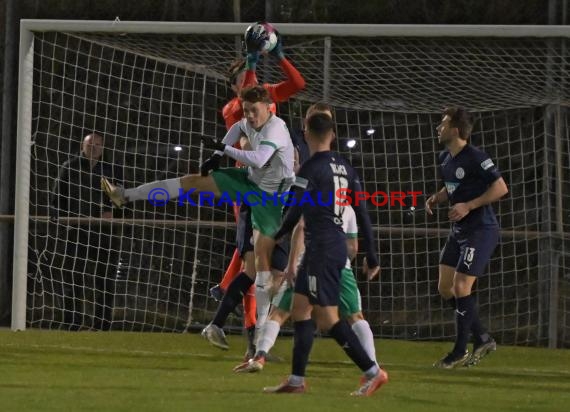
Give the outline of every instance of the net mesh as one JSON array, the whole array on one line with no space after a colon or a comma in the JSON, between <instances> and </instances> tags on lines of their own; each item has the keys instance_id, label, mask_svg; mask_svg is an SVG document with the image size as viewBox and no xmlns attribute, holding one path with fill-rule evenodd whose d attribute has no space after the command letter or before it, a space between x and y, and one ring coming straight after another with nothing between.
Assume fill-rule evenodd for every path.
<instances>
[{"instance_id":1,"label":"net mesh","mask_svg":"<svg viewBox=\"0 0 570 412\"><path fill-rule=\"evenodd\" d=\"M172 202L160 209L137 201L122 211L114 210L114 221L95 219L102 201L91 192L98 190L98 181L82 182L73 193L85 205L82 210L53 217L54 186L63 164L79 154L83 136L94 131L105 137L104 162L115 169L125 187L197 172L202 158L200 136L223 136L225 131L219 110L233 95L222 74L236 55L234 36L36 33L34 46L32 174L30 196L30 255L28 290L28 322L33 327L179 331L209 322L216 304L208 295L208 289L218 283L233 252L235 233L233 213L227 208L179 206ZM458 104L472 109L476 119L473 143L483 148L500 167L511 193L495 206L504 231L486 275L478 281L477 291L482 319L501 343L541 345L548 343L549 327L556 316L559 345L570 346L568 239L562 234L569 229L568 195L559 191L570 183L567 110L560 107L562 142L557 147L550 105L563 105L568 101L566 44L562 39L447 39L393 38L373 39L333 37L329 51L323 38L288 36L286 52L307 81L307 88L278 110L293 130L300 128L302 115L310 103L325 98L334 106L337 123L337 149L354 163L367 190L433 192L438 189L436 128L442 106ZM360 281L364 311L377 336L411 339L448 339L455 334L453 315L437 294L437 263L449 225L445 207L428 220L422 209L425 195L414 212L410 204L370 208L379 243L383 270L380 282ZM260 80L273 83L283 78L276 63L266 62L259 69ZM357 146L349 150L344 142L356 138ZM230 324L238 327L240 320L232 317Z\"/></svg>"}]
</instances>

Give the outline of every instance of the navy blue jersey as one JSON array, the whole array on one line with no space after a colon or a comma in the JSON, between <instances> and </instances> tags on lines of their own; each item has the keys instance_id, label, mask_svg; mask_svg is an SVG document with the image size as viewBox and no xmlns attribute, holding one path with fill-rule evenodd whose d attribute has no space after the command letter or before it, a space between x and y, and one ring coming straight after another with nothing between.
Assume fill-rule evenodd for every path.
<instances>
[{"instance_id":1,"label":"navy blue jersey","mask_svg":"<svg viewBox=\"0 0 570 412\"><path fill-rule=\"evenodd\" d=\"M295 148L299 155L299 164L302 166L310 157L310 151L305 139L303 130L293 130L291 133L291 139Z\"/></svg>"},{"instance_id":2,"label":"navy blue jersey","mask_svg":"<svg viewBox=\"0 0 570 412\"><path fill-rule=\"evenodd\" d=\"M450 205L467 202L484 194L492 183L502 176L488 155L481 150L468 144L453 158L447 149L439 155L441 176L447 192ZM453 223L456 229L465 229L482 226L499 226L492 206L489 204L470 211L462 220Z\"/></svg>"},{"instance_id":3,"label":"navy blue jersey","mask_svg":"<svg viewBox=\"0 0 570 412\"><path fill-rule=\"evenodd\" d=\"M305 247L308 254L314 253L329 256L339 248L346 248L346 236L342 228L342 216L343 208L342 204L338 204L336 194L339 189L348 189L348 197L354 197L354 193L362 191L358 175L349 163L339 153L328 151L315 153L301 168L297 176L295 184L295 197L275 238L279 238L292 230L302 215L305 221ZM357 206L355 202L351 202L357 217L358 222L365 238L368 266L373 267L378 265L375 243L372 232L370 218L367 211L365 202L361 201Z\"/></svg>"}]
</instances>

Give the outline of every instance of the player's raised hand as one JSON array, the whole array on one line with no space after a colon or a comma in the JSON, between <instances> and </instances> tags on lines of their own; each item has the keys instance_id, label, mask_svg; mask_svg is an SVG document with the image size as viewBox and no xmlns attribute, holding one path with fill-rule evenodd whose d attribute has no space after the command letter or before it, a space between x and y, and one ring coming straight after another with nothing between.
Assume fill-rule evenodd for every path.
<instances>
[{"instance_id":1,"label":"player's raised hand","mask_svg":"<svg viewBox=\"0 0 570 412\"><path fill-rule=\"evenodd\" d=\"M465 203L457 203L451 207L448 213L448 216L450 220L455 222L460 220L464 218L470 211L470 210L469 206Z\"/></svg>"},{"instance_id":2,"label":"player's raised hand","mask_svg":"<svg viewBox=\"0 0 570 412\"><path fill-rule=\"evenodd\" d=\"M209 149L220 151L224 151L226 145L219 141L215 139L211 139L203 136L201 140L204 146L205 147Z\"/></svg>"},{"instance_id":3,"label":"player's raised hand","mask_svg":"<svg viewBox=\"0 0 570 412\"><path fill-rule=\"evenodd\" d=\"M372 280L380 274L381 270L380 266L376 266L371 268L368 265L366 257L363 260L363 271L366 275L368 280Z\"/></svg>"},{"instance_id":4,"label":"player's raised hand","mask_svg":"<svg viewBox=\"0 0 570 412\"><path fill-rule=\"evenodd\" d=\"M433 214L432 208L436 206L438 204L437 199L437 195L431 195L427 200L425 206L426 213L430 215L434 215Z\"/></svg>"},{"instance_id":5,"label":"player's raised hand","mask_svg":"<svg viewBox=\"0 0 570 412\"><path fill-rule=\"evenodd\" d=\"M214 154L200 165L200 168L201 176L208 176L208 175L211 170L215 170L219 169L219 164L222 157L222 156L218 154Z\"/></svg>"},{"instance_id":6,"label":"player's raised hand","mask_svg":"<svg viewBox=\"0 0 570 412\"><path fill-rule=\"evenodd\" d=\"M247 54L254 53L258 53L261 47L264 40L264 36L260 31L252 30L248 29L244 37L245 45L246 50Z\"/></svg>"},{"instance_id":7,"label":"player's raised hand","mask_svg":"<svg viewBox=\"0 0 570 412\"><path fill-rule=\"evenodd\" d=\"M282 42L282 38L278 31L274 30L277 37L277 43L275 46L269 53L274 56L278 59L280 60L284 58L283 46Z\"/></svg>"}]
</instances>

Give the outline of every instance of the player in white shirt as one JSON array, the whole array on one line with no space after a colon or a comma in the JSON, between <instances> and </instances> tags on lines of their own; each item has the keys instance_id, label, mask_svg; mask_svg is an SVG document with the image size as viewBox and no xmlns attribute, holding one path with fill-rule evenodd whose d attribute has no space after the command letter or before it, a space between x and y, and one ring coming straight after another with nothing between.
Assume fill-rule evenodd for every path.
<instances>
[{"instance_id":1,"label":"player in white shirt","mask_svg":"<svg viewBox=\"0 0 570 412\"><path fill-rule=\"evenodd\" d=\"M174 199L190 191L194 194L210 193L217 198L235 202L239 200L251 206L254 232L254 252L256 260L256 294L257 304L269 309L270 304L271 264L271 254L275 244L273 236L280 227L283 206L281 194L288 191L294 180L294 148L285 122L271 112L270 106L272 102L268 91L261 86L253 86L242 90L241 95L244 114L244 119L233 125L221 142L202 138L204 146L215 150L214 154L201 165L201 174L188 175L178 178L152 182L130 189L125 189L113 185L106 179L102 178L102 188L116 205L120 207L128 202L138 200L150 200L157 189L161 190L167 199ZM226 293L211 324L204 329L203 334L214 346L224 349L229 348L222 328L226 318L254 282L246 273L240 273ZM224 154L249 167L246 168L219 168L219 162ZM231 146L239 140L241 133L247 134L252 150L240 150Z\"/></svg>"}]
</instances>

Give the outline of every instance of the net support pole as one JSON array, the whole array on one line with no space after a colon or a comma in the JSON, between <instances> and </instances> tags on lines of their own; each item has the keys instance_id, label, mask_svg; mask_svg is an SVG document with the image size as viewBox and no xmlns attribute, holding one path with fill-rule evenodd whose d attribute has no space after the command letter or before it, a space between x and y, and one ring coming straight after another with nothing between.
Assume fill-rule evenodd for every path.
<instances>
[{"instance_id":1,"label":"net support pole","mask_svg":"<svg viewBox=\"0 0 570 412\"><path fill-rule=\"evenodd\" d=\"M195 243L193 259L193 266L191 280L190 298L188 308L188 315L184 332L187 332L191 326L193 318L193 316L195 289L198 273L198 268L200 264L198 253L201 224L201 205L198 201L197 210L197 225L195 229ZM205 75L204 78L202 93L201 127L200 134L203 136L205 132L205 112L204 107L206 107L206 90L207 78ZM202 164L203 160L203 146L201 143L200 147L199 164Z\"/></svg>"},{"instance_id":2,"label":"net support pole","mask_svg":"<svg viewBox=\"0 0 570 412\"><path fill-rule=\"evenodd\" d=\"M20 32L18 95L18 103L19 107L17 119L18 125L17 131L16 190L14 241L12 307L11 329L15 331L26 329L26 306L28 250L29 203L31 156L31 130L33 71L33 33L22 23Z\"/></svg>"},{"instance_id":3,"label":"net support pole","mask_svg":"<svg viewBox=\"0 0 570 412\"><path fill-rule=\"evenodd\" d=\"M324 39L324 44L323 67L323 97L325 101L329 101L330 93L330 74L331 52L331 37L327 35Z\"/></svg>"},{"instance_id":4,"label":"net support pole","mask_svg":"<svg viewBox=\"0 0 570 412\"><path fill-rule=\"evenodd\" d=\"M238 24L241 20L241 0L233 0L233 8L234 22ZM241 36L235 34L234 43L235 41L236 58L239 58L241 55Z\"/></svg>"},{"instance_id":5,"label":"net support pole","mask_svg":"<svg viewBox=\"0 0 570 412\"><path fill-rule=\"evenodd\" d=\"M563 243L563 187L562 142L563 126L562 109L559 104L555 109L554 118L554 132L555 177L555 218L556 236L552 246L552 265L549 289L549 320L548 343L549 348L556 348L558 341L558 315L559 301L560 251L557 246Z\"/></svg>"},{"instance_id":6,"label":"net support pole","mask_svg":"<svg viewBox=\"0 0 570 412\"><path fill-rule=\"evenodd\" d=\"M2 119L0 149L0 214L13 214L13 188L15 173L15 152L14 137L16 129L15 115L17 86L16 77L17 48L19 38L17 26L16 0L7 0L5 11L5 38L4 63L2 102ZM12 272L12 261L9 255L12 251L13 241L13 230L12 221L0 222L0 322L6 321L11 312L10 305L11 283L9 279Z\"/></svg>"}]
</instances>

